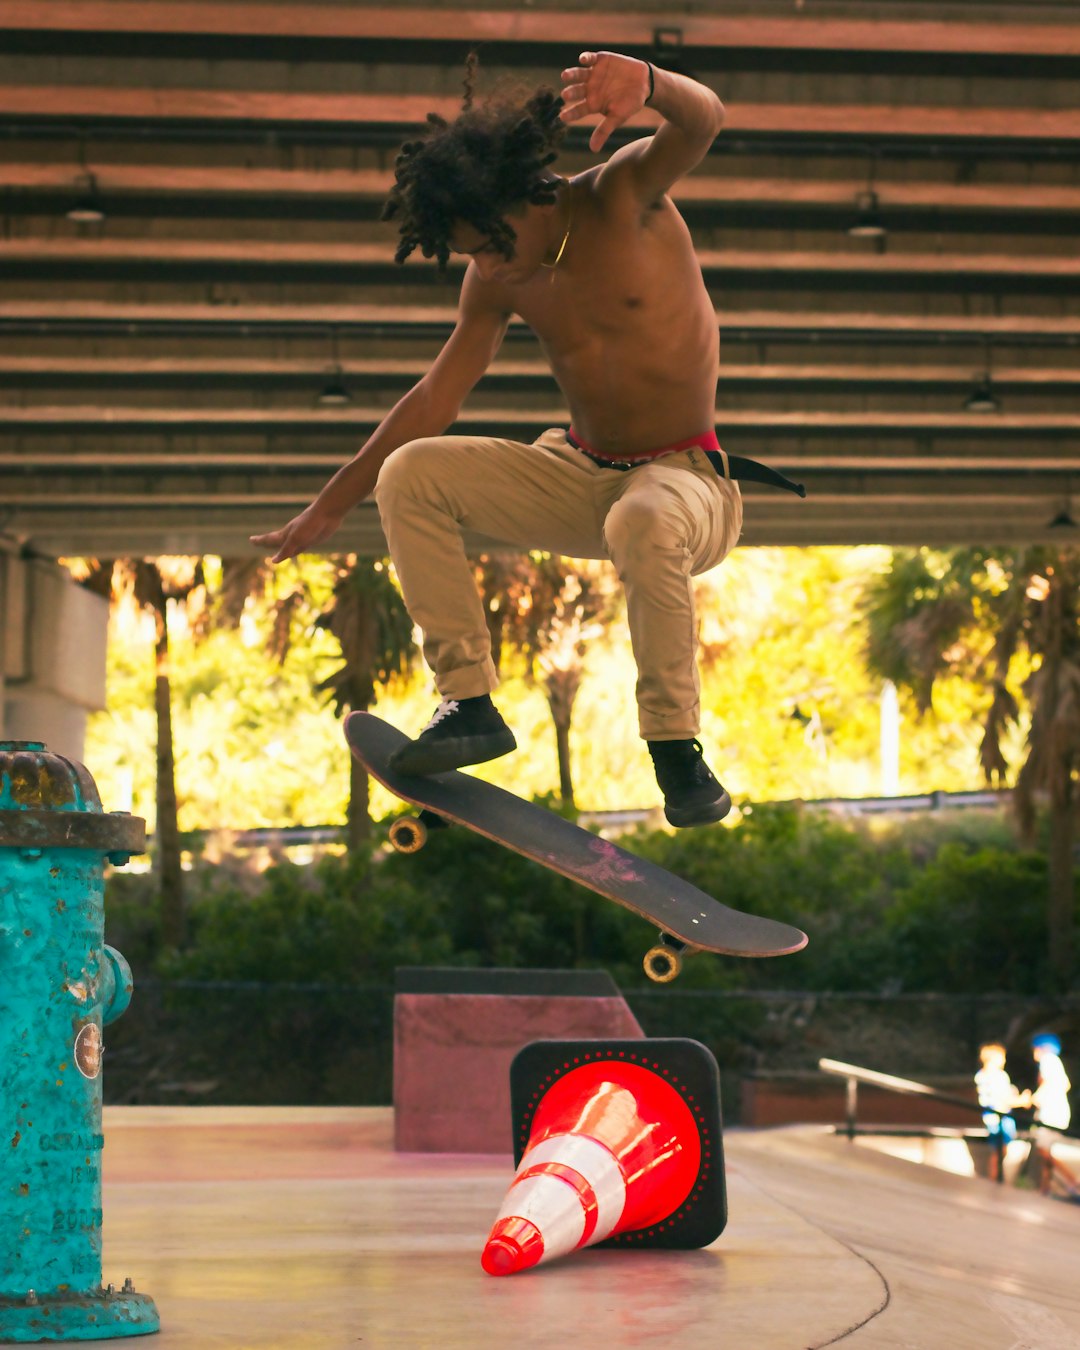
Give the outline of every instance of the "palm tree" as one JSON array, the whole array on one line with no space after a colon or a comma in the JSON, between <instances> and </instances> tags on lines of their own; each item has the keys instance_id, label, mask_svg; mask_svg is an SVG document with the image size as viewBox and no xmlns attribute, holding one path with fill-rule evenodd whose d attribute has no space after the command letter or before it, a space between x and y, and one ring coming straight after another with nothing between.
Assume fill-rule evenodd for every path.
<instances>
[{"instance_id":1,"label":"palm tree","mask_svg":"<svg viewBox=\"0 0 1080 1350\"><path fill-rule=\"evenodd\" d=\"M545 694L555 728L562 805L575 808L569 737L574 704L583 679L588 642L602 633L615 608L614 574L608 565L585 561L573 563L540 552L527 555L485 555L477 562L476 571L492 641L492 655L498 670L507 646L525 658L527 679L538 681Z\"/></svg>"},{"instance_id":2,"label":"palm tree","mask_svg":"<svg viewBox=\"0 0 1080 1350\"><path fill-rule=\"evenodd\" d=\"M1022 835L1030 841L1036 824L1036 803L1046 801L1049 821L1049 887L1047 919L1049 969L1058 985L1065 988L1073 972L1075 899L1073 849L1080 790L1080 549L1039 546L1016 550L962 550L947 554L925 549L895 554L891 569L868 587L865 612L869 623L868 656L873 670L914 692L921 709L929 708L935 682L944 675L962 674L984 689L989 697L979 758L986 780L1003 782L1008 769L1003 746L1004 734L1019 716L1018 701L1006 682L1016 663L1025 662L1030 671L1022 686L1031 712L1025 759L1015 778L1014 804Z\"/></svg>"},{"instance_id":3,"label":"palm tree","mask_svg":"<svg viewBox=\"0 0 1080 1350\"><path fill-rule=\"evenodd\" d=\"M250 601L268 601L270 626L265 646L267 654L281 666L292 648L294 619L312 603L308 588L295 566L275 568L267 559L254 557L222 557L214 594L206 615L208 622L230 629L240 627Z\"/></svg>"},{"instance_id":4,"label":"palm tree","mask_svg":"<svg viewBox=\"0 0 1080 1350\"><path fill-rule=\"evenodd\" d=\"M366 710L375 701L378 687L411 670L417 656L411 624L386 559L357 560L353 555L329 561L335 572L331 602L320 613L310 578L295 568L275 567L263 558L223 558L213 611L214 622L232 627L238 626L252 599L266 603L269 622L267 653L281 665L292 647L295 621L302 617L334 635L340 645L343 665L316 686L316 692L329 694L338 717L353 709ZM350 787L346 837L351 850L370 838L369 780L356 759L350 756Z\"/></svg>"},{"instance_id":5,"label":"palm tree","mask_svg":"<svg viewBox=\"0 0 1080 1350\"><path fill-rule=\"evenodd\" d=\"M156 811L154 865L158 886L162 942L165 947L181 948L186 938L186 913L178 817L172 711L168 618L169 602L184 604L196 627L207 603L201 558L180 556L138 559L96 560L88 564L84 585L120 604L127 600L152 614L154 623L156 746Z\"/></svg>"},{"instance_id":6,"label":"palm tree","mask_svg":"<svg viewBox=\"0 0 1080 1350\"><path fill-rule=\"evenodd\" d=\"M328 695L339 718L351 710L366 711L376 700L378 689L411 672L418 654L414 640L412 623L391 573L388 559L359 559L351 555L339 562L331 604L317 619L317 625L333 634L341 647L342 665L316 686L317 691ZM350 756L350 793L347 820L347 839L350 850L360 847L371 837L369 778L354 756Z\"/></svg>"}]
</instances>

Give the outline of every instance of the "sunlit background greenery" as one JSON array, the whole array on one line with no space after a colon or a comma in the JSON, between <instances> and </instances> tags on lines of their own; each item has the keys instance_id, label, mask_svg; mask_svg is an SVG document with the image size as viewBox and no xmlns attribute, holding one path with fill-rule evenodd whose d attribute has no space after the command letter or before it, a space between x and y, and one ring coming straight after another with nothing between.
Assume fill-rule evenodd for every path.
<instances>
[{"instance_id":1,"label":"sunlit background greenery","mask_svg":"<svg viewBox=\"0 0 1080 1350\"><path fill-rule=\"evenodd\" d=\"M178 1081L190 1101L367 1103L389 1101L394 972L405 966L604 968L613 975L649 1035L694 1035L717 1054L727 1099L743 1073L813 1068L823 1050L901 1074L941 1071L969 1080L979 1036L1009 1037L1015 1050L1034 1025L1054 1025L1068 1044L1080 1043L1080 1011L1065 999L1080 979L1072 935L1080 916L1072 834L1077 654L1077 558L1068 550L742 549L698 583L704 749L738 803L723 826L671 832L657 811L622 843L736 909L796 925L811 936L805 951L773 961L689 958L677 986L650 986L641 959L655 933L637 916L466 830L434 834L421 860L387 849L384 817L402 806L351 770L339 717L346 707L372 707L411 735L426 722L438 697L422 667L405 677L409 628L387 564L365 559L306 559L267 572L256 562L180 559L138 560L98 569L113 591L107 711L91 719L86 757L108 807L135 810L156 831L150 855L107 879L107 931L132 962L142 999L111 1041L115 1101L168 1101ZM475 771L519 794L565 811L659 807L659 793L637 730L632 656L618 589L606 569L535 556L483 560L476 571L503 661L498 703L517 733L519 751ZM807 800L983 789L987 771L1011 791L992 808L839 814L790 804ZM332 842L286 849L280 840L236 841L229 830L283 825L346 826ZM882 773L881 710L885 674L899 686L899 777ZM182 841L171 826L169 756L154 753L167 673ZM168 574L168 665L155 616ZM561 753L554 719L569 712L569 757ZM164 1052L168 1086L154 1086Z\"/></svg>"},{"instance_id":2,"label":"sunlit background greenery","mask_svg":"<svg viewBox=\"0 0 1080 1350\"><path fill-rule=\"evenodd\" d=\"M867 670L861 599L868 581L890 565L889 548L743 549L698 583L702 668L703 745L720 777L740 802L875 795L882 791L879 747L881 682ZM179 605L170 611L171 673L180 827L185 830L342 823L346 815L348 758L338 719L314 688L341 660L333 636L314 626L314 606L297 608L288 656L280 665L267 652L273 596L248 604L239 628L195 635ZM659 794L636 722L633 661L625 622L620 615L589 644L582 687L574 708L571 743L577 804L583 811L657 806ZM154 823L153 621L132 606L114 606L109 647L108 710L91 718L85 756L107 807L130 809ZM900 793L981 788L977 750L986 698L964 679L939 680L930 712L920 713L909 695L901 693ZM496 699L519 739L519 752L478 770L483 776L527 797L558 792L555 734L544 694L511 659ZM424 670L381 694L375 711L411 735L426 721L437 698L428 673ZM279 594L302 579L310 595L328 597L334 580L329 560L309 559L280 568L274 582ZM1010 761L1019 761L1026 728L1023 718L1010 741ZM390 796L376 788L371 813L377 818L392 808ZM1026 671L1014 671L1017 689Z\"/></svg>"}]
</instances>

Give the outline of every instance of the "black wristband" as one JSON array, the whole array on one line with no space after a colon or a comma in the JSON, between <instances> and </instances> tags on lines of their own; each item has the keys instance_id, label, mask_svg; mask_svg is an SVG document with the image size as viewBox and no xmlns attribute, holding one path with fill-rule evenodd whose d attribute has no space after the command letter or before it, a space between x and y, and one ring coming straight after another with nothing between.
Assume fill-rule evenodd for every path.
<instances>
[{"instance_id":1,"label":"black wristband","mask_svg":"<svg viewBox=\"0 0 1080 1350\"><path fill-rule=\"evenodd\" d=\"M645 105L649 104L655 92L654 71L652 64L646 61L649 79L649 91L647 96L644 101Z\"/></svg>"}]
</instances>

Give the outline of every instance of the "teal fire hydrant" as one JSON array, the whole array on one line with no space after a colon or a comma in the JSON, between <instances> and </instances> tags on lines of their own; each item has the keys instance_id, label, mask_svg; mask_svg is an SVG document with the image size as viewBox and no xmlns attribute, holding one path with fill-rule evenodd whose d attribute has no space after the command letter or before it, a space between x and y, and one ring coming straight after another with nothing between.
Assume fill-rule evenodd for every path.
<instances>
[{"instance_id":1,"label":"teal fire hydrant","mask_svg":"<svg viewBox=\"0 0 1080 1350\"><path fill-rule=\"evenodd\" d=\"M0 1343L98 1339L157 1332L160 1321L153 1301L126 1282L121 1290L102 1286L101 1204L102 1094L102 1027L122 1014L131 998L131 972L122 954L104 945L104 861L119 865L144 848L145 822L128 814L104 814L95 782L84 766L47 751L41 742L0 741Z\"/></svg>"}]
</instances>

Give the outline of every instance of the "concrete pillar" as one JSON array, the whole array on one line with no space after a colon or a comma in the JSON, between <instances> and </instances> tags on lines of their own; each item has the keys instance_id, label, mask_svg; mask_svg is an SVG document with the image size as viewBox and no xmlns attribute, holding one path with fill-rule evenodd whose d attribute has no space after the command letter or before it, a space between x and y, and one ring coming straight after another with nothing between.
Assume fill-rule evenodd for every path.
<instances>
[{"instance_id":1,"label":"concrete pillar","mask_svg":"<svg viewBox=\"0 0 1080 1350\"><path fill-rule=\"evenodd\" d=\"M105 668L109 603L73 582L66 570L47 560L25 558L0 551L0 738L45 742L54 752L79 761L83 759L87 715L105 707Z\"/></svg>"}]
</instances>

